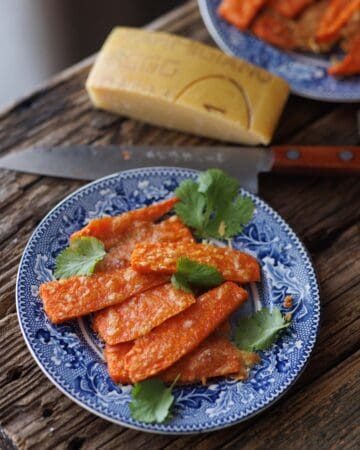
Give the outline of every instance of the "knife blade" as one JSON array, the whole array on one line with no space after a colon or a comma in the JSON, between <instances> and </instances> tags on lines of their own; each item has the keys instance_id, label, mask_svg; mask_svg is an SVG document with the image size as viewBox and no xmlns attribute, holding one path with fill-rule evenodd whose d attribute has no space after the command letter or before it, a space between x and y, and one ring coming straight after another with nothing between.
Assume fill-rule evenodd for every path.
<instances>
[{"instance_id":1,"label":"knife blade","mask_svg":"<svg viewBox=\"0 0 360 450\"><path fill-rule=\"evenodd\" d=\"M93 180L119 171L145 167L158 166L184 167L202 170L217 167L238 178L241 182L242 186L253 192L257 192L257 175L261 172L275 171L294 172L327 173L331 172L342 173L360 173L360 147L329 147L279 146L270 148L258 147L214 146L205 147L153 146L132 145L106 146L73 145L65 147L49 147L29 148L10 153L0 158L0 167L24 172L56 177L86 180Z\"/></svg>"}]
</instances>

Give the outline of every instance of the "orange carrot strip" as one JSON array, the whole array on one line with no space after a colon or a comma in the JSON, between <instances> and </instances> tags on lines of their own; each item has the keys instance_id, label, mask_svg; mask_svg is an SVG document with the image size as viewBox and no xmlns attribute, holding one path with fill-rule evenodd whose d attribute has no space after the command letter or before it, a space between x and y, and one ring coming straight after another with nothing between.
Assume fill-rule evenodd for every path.
<instances>
[{"instance_id":1,"label":"orange carrot strip","mask_svg":"<svg viewBox=\"0 0 360 450\"><path fill-rule=\"evenodd\" d=\"M230 375L239 380L245 380L248 376L248 369L260 362L260 357L255 353L239 351L227 338L218 334L217 330L207 338L194 350L183 357L172 366L156 375L165 382L170 383L174 381L179 375L178 382L187 383L199 381L204 382L209 378ZM130 377L125 365L125 357L133 347L134 342L127 342L115 345L106 344L105 349L105 355L110 377L116 382L127 384L131 383Z\"/></svg>"},{"instance_id":2,"label":"orange carrot strip","mask_svg":"<svg viewBox=\"0 0 360 450\"><path fill-rule=\"evenodd\" d=\"M137 221L132 224L122 233L118 233L113 237L118 241L115 245L108 249L106 254L102 261L97 264L96 269L96 273L102 272L106 272L117 269L128 267L130 256L135 246L139 242L144 242L148 241L149 235L153 232L154 224L151 222Z\"/></svg>"},{"instance_id":3,"label":"orange carrot strip","mask_svg":"<svg viewBox=\"0 0 360 450\"><path fill-rule=\"evenodd\" d=\"M222 322L247 299L247 292L232 282L226 282L220 286L200 296L194 304L182 312L172 317L154 329L148 334L136 340L134 346L125 357L125 367L128 371L131 381L136 382L148 378L169 367L185 355L190 352L215 330L218 325Z\"/></svg>"},{"instance_id":4,"label":"orange carrot strip","mask_svg":"<svg viewBox=\"0 0 360 450\"><path fill-rule=\"evenodd\" d=\"M104 352L108 370L110 376L116 383L120 383L127 384L131 383L127 370L125 368L124 360L125 356L130 350L134 344L131 342L126 342L116 345L112 345L106 344Z\"/></svg>"},{"instance_id":5,"label":"orange carrot strip","mask_svg":"<svg viewBox=\"0 0 360 450\"><path fill-rule=\"evenodd\" d=\"M221 324L219 326L216 330L215 333L220 336L227 338L229 338L229 337L231 333L231 328L230 321L227 319Z\"/></svg>"},{"instance_id":6,"label":"orange carrot strip","mask_svg":"<svg viewBox=\"0 0 360 450\"><path fill-rule=\"evenodd\" d=\"M45 311L49 318L54 323L58 323L90 313L121 302L128 298L154 287L164 284L168 281L168 277L164 276L139 274L130 268L126 268L107 273L101 273L90 276L77 276L62 280L45 283L40 286L39 294L43 302Z\"/></svg>"},{"instance_id":7,"label":"orange carrot strip","mask_svg":"<svg viewBox=\"0 0 360 450\"><path fill-rule=\"evenodd\" d=\"M126 212L120 215L112 217L105 217L92 220L82 229L74 233L70 238L71 240L78 237L87 236L91 236L95 237L103 242L106 249L108 249L115 245L121 238L122 233L129 228L134 221L143 221L152 222L157 220L169 211L178 202L178 198L171 198L159 203L146 207Z\"/></svg>"},{"instance_id":8,"label":"orange carrot strip","mask_svg":"<svg viewBox=\"0 0 360 450\"><path fill-rule=\"evenodd\" d=\"M160 273L171 274L176 272L176 263L179 258L183 256L198 262L214 266L220 271L226 280L241 282L251 282L260 280L260 268L255 258L248 254L228 248L222 248L211 245L188 243L183 243L148 243L138 244L135 248L131 256L131 266L133 269L143 273Z\"/></svg>"},{"instance_id":9,"label":"orange carrot strip","mask_svg":"<svg viewBox=\"0 0 360 450\"><path fill-rule=\"evenodd\" d=\"M175 380L179 374L179 382L188 383L200 381L204 382L209 378L234 374L246 373L246 368L243 366L241 357L236 347L227 339L216 334L213 334L206 339L194 350L189 354L186 355L159 375L162 380L170 383Z\"/></svg>"},{"instance_id":10,"label":"orange carrot strip","mask_svg":"<svg viewBox=\"0 0 360 450\"><path fill-rule=\"evenodd\" d=\"M354 13L360 9L360 0L331 0L323 17L319 24L316 37L319 42L328 42L339 37L340 32L343 27L350 19Z\"/></svg>"},{"instance_id":11,"label":"orange carrot strip","mask_svg":"<svg viewBox=\"0 0 360 450\"><path fill-rule=\"evenodd\" d=\"M296 17L298 15L308 6L316 0L271 0L268 3L269 6L284 16L290 18Z\"/></svg>"},{"instance_id":12,"label":"orange carrot strip","mask_svg":"<svg viewBox=\"0 0 360 450\"><path fill-rule=\"evenodd\" d=\"M136 244L140 242L173 242L182 241L195 242L190 230L180 220L176 215L158 224L154 224L149 222L136 222L127 230L121 235L121 239L114 247L110 248L106 256L96 267L96 272L103 272L123 267L127 267L129 264L130 256Z\"/></svg>"},{"instance_id":13,"label":"orange carrot strip","mask_svg":"<svg viewBox=\"0 0 360 450\"><path fill-rule=\"evenodd\" d=\"M265 4L265 0L223 0L220 5L218 9L218 14L224 19L233 25L241 29L246 29L250 24L261 7Z\"/></svg>"},{"instance_id":14,"label":"orange carrot strip","mask_svg":"<svg viewBox=\"0 0 360 450\"><path fill-rule=\"evenodd\" d=\"M159 325L169 318L182 311L187 308L195 302L195 297L191 294L175 289L170 283L162 286L157 287L137 295L118 305L110 307L98 312L95 316L93 324L94 328L106 343L113 344L134 340L148 333L155 327Z\"/></svg>"},{"instance_id":15,"label":"orange carrot strip","mask_svg":"<svg viewBox=\"0 0 360 450\"><path fill-rule=\"evenodd\" d=\"M295 31L294 24L290 20L271 10L265 10L255 21L251 29L257 37L279 48L288 50L295 48L297 44L295 36Z\"/></svg>"},{"instance_id":16,"label":"orange carrot strip","mask_svg":"<svg viewBox=\"0 0 360 450\"><path fill-rule=\"evenodd\" d=\"M328 73L331 75L341 76L342 75L349 75L360 74L360 31L357 36L353 40L351 44L351 48L349 54L340 62L336 64L328 69Z\"/></svg>"}]
</instances>

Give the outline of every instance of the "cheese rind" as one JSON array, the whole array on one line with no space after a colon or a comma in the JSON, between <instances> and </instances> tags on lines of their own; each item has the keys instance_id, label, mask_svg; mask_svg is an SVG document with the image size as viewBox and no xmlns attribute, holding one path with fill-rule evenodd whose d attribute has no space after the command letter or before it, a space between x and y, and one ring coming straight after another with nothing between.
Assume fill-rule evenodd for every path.
<instances>
[{"instance_id":1,"label":"cheese rind","mask_svg":"<svg viewBox=\"0 0 360 450\"><path fill-rule=\"evenodd\" d=\"M166 33L127 28L115 28L108 37L99 54L86 82L86 88L93 103L96 107L157 125L227 141L250 144L269 143L288 96L289 91L286 82L264 70L239 59L228 56L220 51L200 43Z\"/></svg>"}]
</instances>

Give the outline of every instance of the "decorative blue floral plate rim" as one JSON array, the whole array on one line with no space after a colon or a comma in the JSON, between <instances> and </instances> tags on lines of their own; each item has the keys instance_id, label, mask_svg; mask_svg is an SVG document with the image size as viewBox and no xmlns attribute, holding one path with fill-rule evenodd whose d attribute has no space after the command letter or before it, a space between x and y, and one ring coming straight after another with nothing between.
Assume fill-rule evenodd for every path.
<instances>
[{"instance_id":1,"label":"decorative blue floral plate rim","mask_svg":"<svg viewBox=\"0 0 360 450\"><path fill-rule=\"evenodd\" d=\"M172 419L162 424L145 424L132 419L128 406L131 396L131 386L116 385L108 376L102 353L102 345L92 330L89 318L57 325L51 324L45 315L38 294L39 284L51 280L56 255L67 245L70 234L84 226L88 220L105 215L113 215L160 201L171 196L180 182L186 179L196 179L199 172L191 169L155 167L125 171L100 179L81 188L60 202L42 221L32 235L23 253L17 277L16 300L19 322L25 340L34 358L44 373L64 394L89 411L117 424L145 431L169 434L195 433L215 430L241 422L266 408L281 396L296 379L303 369L313 349L318 333L320 313L319 291L315 273L307 252L293 231L275 211L256 196L243 190L243 195L251 197L255 204L254 217L242 233L232 240L233 247L250 253L258 258L262 269L262 282L248 286L249 299L232 318L233 323L241 315L248 315L263 306L280 308L284 311L283 302L286 295L293 296L293 305L290 311L293 316L292 324L270 349L261 353L262 362L252 369L248 381L242 382L224 378L211 380L207 386L199 384L174 387L175 405Z\"/></svg>"},{"instance_id":2,"label":"decorative blue floral plate rim","mask_svg":"<svg viewBox=\"0 0 360 450\"><path fill-rule=\"evenodd\" d=\"M289 84L292 92L297 95L317 100L333 102L360 102L360 76L349 77L340 79L327 74L327 68L330 64L332 58L341 55L333 53L329 55L304 54L299 52L287 52L276 48L260 40L246 32L241 31L218 16L217 10L221 0L198 0L199 8L204 22L209 32L219 47L227 53L244 59L273 73L285 79Z\"/></svg>"}]
</instances>

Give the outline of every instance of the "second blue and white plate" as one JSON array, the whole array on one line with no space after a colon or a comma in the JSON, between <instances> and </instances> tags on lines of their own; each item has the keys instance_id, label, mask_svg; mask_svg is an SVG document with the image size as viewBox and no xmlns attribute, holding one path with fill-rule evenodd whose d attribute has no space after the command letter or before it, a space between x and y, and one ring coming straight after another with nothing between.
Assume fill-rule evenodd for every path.
<instances>
[{"instance_id":1,"label":"second blue and white plate","mask_svg":"<svg viewBox=\"0 0 360 450\"><path fill-rule=\"evenodd\" d=\"M249 379L245 382L239 382L229 379L215 379L205 386L198 384L176 387L174 391L176 399L173 419L161 424L145 424L132 419L128 405L131 395L131 386L116 385L108 375L102 353L102 345L92 331L89 320L72 321L59 325L54 325L47 319L38 295L39 285L52 279L52 273L56 256L68 243L69 236L93 218L115 214L154 203L173 195L178 184L185 179L196 179L199 173L189 169L167 168L148 168L124 172L101 179L83 187L65 199L46 216L34 232L24 252L19 268L16 293L19 322L26 342L34 358L48 378L66 395L86 409L117 424L146 431L174 434L205 432L233 425L250 417L266 408L282 395L296 379L303 369L315 344L319 323L319 292L313 267L305 249L292 230L270 207L257 197L243 190L243 194L252 198L256 207L253 219L241 235L234 238L232 244L234 248L248 252L257 257L262 269L262 282L249 286L249 300L236 314L247 315L264 306L281 308L286 295L291 295L294 300L292 310L293 320L291 325L271 349L261 353L261 363L252 369Z\"/></svg>"},{"instance_id":2,"label":"second blue and white plate","mask_svg":"<svg viewBox=\"0 0 360 450\"><path fill-rule=\"evenodd\" d=\"M293 93L301 96L324 101L345 102L360 102L360 75L346 78L337 78L327 74L327 69L334 54L323 56L312 54L305 54L298 52L287 52L276 48L260 40L248 33L241 31L218 16L217 10L221 0L198 0L200 11L207 29L219 47L227 53L242 58L283 78L288 82Z\"/></svg>"}]
</instances>

